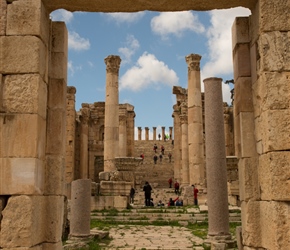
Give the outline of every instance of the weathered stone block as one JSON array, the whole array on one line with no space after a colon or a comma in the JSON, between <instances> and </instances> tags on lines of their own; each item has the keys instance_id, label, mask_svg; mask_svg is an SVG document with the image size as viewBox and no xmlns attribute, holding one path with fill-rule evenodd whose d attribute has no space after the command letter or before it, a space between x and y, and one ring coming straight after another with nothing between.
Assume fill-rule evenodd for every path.
<instances>
[{"instance_id":1,"label":"weathered stone block","mask_svg":"<svg viewBox=\"0 0 290 250\"><path fill-rule=\"evenodd\" d=\"M67 58L66 53L60 52L52 52L51 55L51 61L49 71L49 76L50 78L59 79L65 79L65 83L67 79Z\"/></svg>"},{"instance_id":2,"label":"weathered stone block","mask_svg":"<svg viewBox=\"0 0 290 250\"><path fill-rule=\"evenodd\" d=\"M44 163L40 160L33 158L1 158L1 177L0 194L3 195L25 194L29 195L34 194L42 194L44 187Z\"/></svg>"},{"instance_id":3,"label":"weathered stone block","mask_svg":"<svg viewBox=\"0 0 290 250\"><path fill-rule=\"evenodd\" d=\"M276 110L289 109L290 105L290 98L289 100L290 91L289 87L290 83L290 72L262 72L258 80L253 84L253 88L254 104L255 117L259 116L263 112L269 110Z\"/></svg>"},{"instance_id":4,"label":"weathered stone block","mask_svg":"<svg viewBox=\"0 0 290 250\"><path fill-rule=\"evenodd\" d=\"M64 109L66 102L66 82L62 79L49 79L48 92L48 107L55 109L57 108L60 109Z\"/></svg>"},{"instance_id":5,"label":"weathered stone block","mask_svg":"<svg viewBox=\"0 0 290 250\"><path fill-rule=\"evenodd\" d=\"M47 155L46 157L45 178L45 188L44 192L45 194L64 195L65 191L65 164L64 157L61 155Z\"/></svg>"},{"instance_id":6,"label":"weathered stone block","mask_svg":"<svg viewBox=\"0 0 290 250\"><path fill-rule=\"evenodd\" d=\"M252 158L248 158L240 159L238 164L239 168L239 181L240 185L239 186L240 200L243 201L247 201L251 199L255 200L260 198L259 186L258 179L258 159L254 157Z\"/></svg>"},{"instance_id":7,"label":"weathered stone block","mask_svg":"<svg viewBox=\"0 0 290 250\"><path fill-rule=\"evenodd\" d=\"M251 68L250 49L250 44L248 43L244 43L246 44L237 44L234 51L233 52L233 61L234 73L234 77L235 83L239 77L250 77L251 75Z\"/></svg>"},{"instance_id":8,"label":"weathered stone block","mask_svg":"<svg viewBox=\"0 0 290 250\"><path fill-rule=\"evenodd\" d=\"M13 113L21 113L38 114L45 119L46 117L47 91L47 85L43 81L39 74L24 74L22 75L8 75L4 77L3 90L3 107L6 112Z\"/></svg>"},{"instance_id":9,"label":"weathered stone block","mask_svg":"<svg viewBox=\"0 0 290 250\"><path fill-rule=\"evenodd\" d=\"M251 157L256 155L256 148L254 130L254 117L253 112L241 112L239 121L240 121L240 143L241 141L240 147L241 151L240 152L240 157Z\"/></svg>"},{"instance_id":10,"label":"weathered stone block","mask_svg":"<svg viewBox=\"0 0 290 250\"><path fill-rule=\"evenodd\" d=\"M251 69L251 75L252 83L255 83L257 81L258 77L257 71L258 71L259 62L257 58L259 57L258 54L257 48L257 44L255 43L251 45L250 49Z\"/></svg>"},{"instance_id":11,"label":"weathered stone block","mask_svg":"<svg viewBox=\"0 0 290 250\"><path fill-rule=\"evenodd\" d=\"M290 196L289 198L290 190L290 151L283 151L281 152L270 152L266 154L260 156L259 161L259 180L261 192L261 196L262 200L288 201L290 201Z\"/></svg>"},{"instance_id":12,"label":"weathered stone block","mask_svg":"<svg viewBox=\"0 0 290 250\"><path fill-rule=\"evenodd\" d=\"M44 119L38 115L34 114L8 114L2 113L0 116L0 133L1 137L0 152L0 157L14 157L35 158L39 158L44 157L45 151L45 142L46 124Z\"/></svg>"},{"instance_id":13,"label":"weathered stone block","mask_svg":"<svg viewBox=\"0 0 290 250\"><path fill-rule=\"evenodd\" d=\"M234 108L235 110L235 114L239 116L240 112L253 112L253 107L252 88L252 84L251 77L239 77L235 82L235 103Z\"/></svg>"},{"instance_id":14,"label":"weathered stone block","mask_svg":"<svg viewBox=\"0 0 290 250\"><path fill-rule=\"evenodd\" d=\"M7 13L7 1L5 0L0 0L0 36L4 36L6 33L6 29Z\"/></svg>"},{"instance_id":15,"label":"weathered stone block","mask_svg":"<svg viewBox=\"0 0 290 250\"><path fill-rule=\"evenodd\" d=\"M91 196L91 211L97 210L108 209L113 208L114 206L114 196Z\"/></svg>"},{"instance_id":16,"label":"weathered stone block","mask_svg":"<svg viewBox=\"0 0 290 250\"><path fill-rule=\"evenodd\" d=\"M290 213L289 206L289 202L260 201L260 223L259 225L262 237L261 236L262 245L263 249L290 249L289 234L290 236L290 224L289 219Z\"/></svg>"},{"instance_id":17,"label":"weathered stone block","mask_svg":"<svg viewBox=\"0 0 290 250\"><path fill-rule=\"evenodd\" d=\"M234 135L235 149L235 153L238 158L242 157L241 156L241 136L240 119L240 115L236 115L235 113L234 118L234 125L235 123L234 130Z\"/></svg>"},{"instance_id":18,"label":"weathered stone block","mask_svg":"<svg viewBox=\"0 0 290 250\"><path fill-rule=\"evenodd\" d=\"M41 0L35 0L33 1L14 1L8 5L7 10L7 32L6 30L7 35L34 35L39 37L43 40L46 45L48 44L49 32L50 27L49 26L50 23L49 14L46 9Z\"/></svg>"},{"instance_id":19,"label":"weathered stone block","mask_svg":"<svg viewBox=\"0 0 290 250\"><path fill-rule=\"evenodd\" d=\"M42 196L30 196L22 195L20 196L10 197L6 206L2 213L3 217L1 223L1 230L0 235L1 243L1 247L10 249L15 248L20 246L25 247L31 247L39 244L44 241L45 227L42 226L45 225L44 216L45 218L45 213L44 207L46 205Z\"/></svg>"},{"instance_id":20,"label":"weathered stone block","mask_svg":"<svg viewBox=\"0 0 290 250\"><path fill-rule=\"evenodd\" d=\"M51 51L54 52L61 52L65 54L64 56L67 58L68 48L68 33L65 22L52 22L52 35L51 33L52 39L52 46Z\"/></svg>"},{"instance_id":21,"label":"weathered stone block","mask_svg":"<svg viewBox=\"0 0 290 250\"><path fill-rule=\"evenodd\" d=\"M262 145L263 153L271 151L288 150L290 149L290 144L289 135L290 125L289 121L290 117L290 112L288 108L284 110L269 110L262 113L259 119L256 124L256 133L260 133Z\"/></svg>"},{"instance_id":22,"label":"weathered stone block","mask_svg":"<svg viewBox=\"0 0 290 250\"><path fill-rule=\"evenodd\" d=\"M62 242L58 242L56 243L43 243L42 246L41 250L63 250L63 247Z\"/></svg>"},{"instance_id":23,"label":"weathered stone block","mask_svg":"<svg viewBox=\"0 0 290 250\"><path fill-rule=\"evenodd\" d=\"M101 181L100 184L100 194L103 195L115 196L122 195L129 195L132 183L131 182L119 181Z\"/></svg>"},{"instance_id":24,"label":"weathered stone block","mask_svg":"<svg viewBox=\"0 0 290 250\"><path fill-rule=\"evenodd\" d=\"M243 245L254 246L256 247L261 246L262 235L261 234L260 220L261 212L260 210L261 206L261 202L251 200L247 202L242 202L241 207L241 212L242 226L243 224L242 231Z\"/></svg>"},{"instance_id":25,"label":"weathered stone block","mask_svg":"<svg viewBox=\"0 0 290 250\"><path fill-rule=\"evenodd\" d=\"M100 180L109 181L110 177L110 172L100 172L99 174L99 178Z\"/></svg>"},{"instance_id":26,"label":"weathered stone block","mask_svg":"<svg viewBox=\"0 0 290 250\"><path fill-rule=\"evenodd\" d=\"M47 50L40 38L33 36L2 36L0 39L0 72L3 74L7 74L14 73L12 74L21 73L39 73L44 80L45 81L47 74Z\"/></svg>"},{"instance_id":27,"label":"weathered stone block","mask_svg":"<svg viewBox=\"0 0 290 250\"><path fill-rule=\"evenodd\" d=\"M259 16L263 18L259 19L260 28L260 32L264 32L276 30L283 31L289 31L290 29L290 3L289 1L279 0L260 0L258 5L256 6L259 6Z\"/></svg>"},{"instance_id":28,"label":"weathered stone block","mask_svg":"<svg viewBox=\"0 0 290 250\"><path fill-rule=\"evenodd\" d=\"M66 131L65 124L66 119L65 115L65 111L61 109L49 109L47 115L47 138L46 149L46 153L58 155L61 154L65 154L65 129Z\"/></svg>"},{"instance_id":29,"label":"weathered stone block","mask_svg":"<svg viewBox=\"0 0 290 250\"><path fill-rule=\"evenodd\" d=\"M232 48L234 49L237 44L243 43L247 43L250 41L249 34L249 17L236 17L234 22L232 26Z\"/></svg>"},{"instance_id":30,"label":"weathered stone block","mask_svg":"<svg viewBox=\"0 0 290 250\"><path fill-rule=\"evenodd\" d=\"M129 196L114 196L114 208L119 209L126 209L128 204L129 204Z\"/></svg>"},{"instance_id":31,"label":"weathered stone block","mask_svg":"<svg viewBox=\"0 0 290 250\"><path fill-rule=\"evenodd\" d=\"M269 32L261 34L258 41L258 45L260 56L260 71L290 71L290 45L289 47L290 41L290 32L272 31L274 32Z\"/></svg>"},{"instance_id":32,"label":"weathered stone block","mask_svg":"<svg viewBox=\"0 0 290 250\"><path fill-rule=\"evenodd\" d=\"M41 225L44 229L44 242L50 243L51 244L55 246L57 248L50 248L53 249L58 249L60 241L61 243L62 230L64 214L64 196L60 196L58 195L56 196L42 196L43 201L45 205L44 210L44 223L45 224Z\"/></svg>"}]
</instances>

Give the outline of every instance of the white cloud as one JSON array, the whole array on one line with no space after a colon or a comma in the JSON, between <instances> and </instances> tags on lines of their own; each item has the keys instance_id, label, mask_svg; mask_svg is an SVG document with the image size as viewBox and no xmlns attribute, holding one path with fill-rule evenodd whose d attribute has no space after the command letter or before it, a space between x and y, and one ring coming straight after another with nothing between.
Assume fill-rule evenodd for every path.
<instances>
[{"instance_id":1,"label":"white cloud","mask_svg":"<svg viewBox=\"0 0 290 250\"><path fill-rule=\"evenodd\" d=\"M247 9L243 8L233 8L235 9L221 10L217 10L210 12L210 21L211 25L207 32L209 53L208 51L208 61L201 70L201 78L204 79L210 77L219 77L222 75L229 75L233 74L232 53L232 43L231 28L233 24L235 17L240 16L249 16L251 12ZM230 86L222 83L223 95L223 100L229 103L231 102L230 95ZM202 81L202 91L204 86ZM224 81L231 79L223 79Z\"/></svg>"},{"instance_id":2,"label":"white cloud","mask_svg":"<svg viewBox=\"0 0 290 250\"><path fill-rule=\"evenodd\" d=\"M243 8L234 8L236 9L222 10L217 10L210 12L210 18L211 26L207 32L209 52L209 61L203 66L202 71L203 77L209 77L224 74L230 74L233 72L232 59L232 43L231 28L233 24L235 17L240 16L246 16L250 15L250 10Z\"/></svg>"},{"instance_id":3,"label":"white cloud","mask_svg":"<svg viewBox=\"0 0 290 250\"><path fill-rule=\"evenodd\" d=\"M120 89L126 89L124 88L130 89L134 91L138 91L142 89L151 86L149 85L157 86L161 84L167 85L171 87L178 84L179 80L175 72L171 69L169 69L167 65L163 62L158 60L153 54L148 54L146 51L138 60L135 66L128 70L120 79Z\"/></svg>"},{"instance_id":4,"label":"white cloud","mask_svg":"<svg viewBox=\"0 0 290 250\"><path fill-rule=\"evenodd\" d=\"M132 62L131 61L131 58L139 48L140 46L139 41L132 35L127 35L126 44L125 42L126 47L119 48L118 50L121 55L122 61L123 64Z\"/></svg>"},{"instance_id":5,"label":"white cloud","mask_svg":"<svg viewBox=\"0 0 290 250\"><path fill-rule=\"evenodd\" d=\"M105 13L105 15L109 17L111 19L119 23L132 23L137 21L141 19L145 14L145 12L135 12L133 13Z\"/></svg>"},{"instance_id":6,"label":"white cloud","mask_svg":"<svg viewBox=\"0 0 290 250\"><path fill-rule=\"evenodd\" d=\"M52 20L55 21L64 21L65 23L69 23L73 18L73 13L65 10L64 9L60 9L55 11L50 14Z\"/></svg>"},{"instance_id":7,"label":"white cloud","mask_svg":"<svg viewBox=\"0 0 290 250\"><path fill-rule=\"evenodd\" d=\"M68 61L68 70L71 76L75 76L74 75L76 71L80 71L82 70L82 66L81 65L75 66L72 61Z\"/></svg>"},{"instance_id":8,"label":"white cloud","mask_svg":"<svg viewBox=\"0 0 290 250\"><path fill-rule=\"evenodd\" d=\"M90 41L87 39L80 37L81 36L77 33L73 31L70 31L68 35L68 45L69 49L80 51L81 50L88 50L90 47Z\"/></svg>"},{"instance_id":9,"label":"white cloud","mask_svg":"<svg viewBox=\"0 0 290 250\"><path fill-rule=\"evenodd\" d=\"M198 17L198 16L189 11L185 11L181 12L163 12L151 19L151 28L153 32L165 38L169 35L171 34L177 36L182 36L183 33L187 31L192 31L197 33L201 33L205 31L203 24L199 22Z\"/></svg>"}]
</instances>

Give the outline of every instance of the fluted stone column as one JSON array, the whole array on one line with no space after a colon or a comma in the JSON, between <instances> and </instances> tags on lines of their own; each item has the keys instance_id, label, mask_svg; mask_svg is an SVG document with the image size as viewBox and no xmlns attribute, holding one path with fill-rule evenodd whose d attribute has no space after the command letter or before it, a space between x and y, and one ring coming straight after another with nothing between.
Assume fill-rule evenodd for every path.
<instances>
[{"instance_id":1,"label":"fluted stone column","mask_svg":"<svg viewBox=\"0 0 290 250\"><path fill-rule=\"evenodd\" d=\"M142 140L142 127L138 127L138 139L139 141Z\"/></svg>"},{"instance_id":2,"label":"fluted stone column","mask_svg":"<svg viewBox=\"0 0 290 250\"><path fill-rule=\"evenodd\" d=\"M170 139L173 139L172 133L173 129L173 127L169 127L169 133Z\"/></svg>"},{"instance_id":3,"label":"fluted stone column","mask_svg":"<svg viewBox=\"0 0 290 250\"><path fill-rule=\"evenodd\" d=\"M91 209L90 205L91 191L91 179L80 179L72 182L71 204L70 231L70 236L79 237L90 236L90 215Z\"/></svg>"},{"instance_id":4,"label":"fluted stone column","mask_svg":"<svg viewBox=\"0 0 290 250\"><path fill-rule=\"evenodd\" d=\"M88 123L90 115L89 104L85 103L82 103L81 114L80 118L81 122L80 142L80 178L83 179L87 179L88 177L88 131L89 131L88 127Z\"/></svg>"},{"instance_id":5,"label":"fluted stone column","mask_svg":"<svg viewBox=\"0 0 290 250\"><path fill-rule=\"evenodd\" d=\"M165 127L161 127L162 129L162 139L164 142L165 138Z\"/></svg>"},{"instance_id":6,"label":"fluted stone column","mask_svg":"<svg viewBox=\"0 0 290 250\"><path fill-rule=\"evenodd\" d=\"M189 162L190 184L204 184L204 173L203 140L203 132L202 109L201 93L200 74L200 64L201 56L197 54L191 54L186 57L186 62L188 66L188 128L189 158Z\"/></svg>"},{"instance_id":7,"label":"fluted stone column","mask_svg":"<svg viewBox=\"0 0 290 250\"><path fill-rule=\"evenodd\" d=\"M145 127L145 140L148 141L149 139L149 127Z\"/></svg>"},{"instance_id":8,"label":"fluted stone column","mask_svg":"<svg viewBox=\"0 0 290 250\"><path fill-rule=\"evenodd\" d=\"M188 149L188 125L187 108L186 103L183 103L181 109L180 121L181 123L181 138L182 158L182 179L181 184L184 186L188 186L189 184L189 168Z\"/></svg>"},{"instance_id":9,"label":"fluted stone column","mask_svg":"<svg viewBox=\"0 0 290 250\"><path fill-rule=\"evenodd\" d=\"M153 127L153 141L157 140L156 139L156 127Z\"/></svg>"},{"instance_id":10,"label":"fluted stone column","mask_svg":"<svg viewBox=\"0 0 290 250\"><path fill-rule=\"evenodd\" d=\"M173 115L174 121L174 147L173 151L174 155L174 178L180 180L181 180L181 129L180 124L181 124L180 120L179 111L179 107L178 105L174 105L173 107L174 111L172 117Z\"/></svg>"},{"instance_id":11,"label":"fluted stone column","mask_svg":"<svg viewBox=\"0 0 290 250\"><path fill-rule=\"evenodd\" d=\"M204 80L205 90L205 124L206 146L207 186L207 191L208 215L209 225L208 234L209 238L217 236L224 236L230 238L229 227L228 197L227 190L227 174L226 165L225 142L223 111L222 88L222 78L208 78Z\"/></svg>"},{"instance_id":12,"label":"fluted stone column","mask_svg":"<svg viewBox=\"0 0 290 250\"><path fill-rule=\"evenodd\" d=\"M106 89L105 112L105 129L104 135L105 133L104 144L104 172L110 172L115 170L114 159L115 157L119 156L119 100L118 81L119 69L121 61L120 57L115 55L111 55L105 58L106 70Z\"/></svg>"}]
</instances>

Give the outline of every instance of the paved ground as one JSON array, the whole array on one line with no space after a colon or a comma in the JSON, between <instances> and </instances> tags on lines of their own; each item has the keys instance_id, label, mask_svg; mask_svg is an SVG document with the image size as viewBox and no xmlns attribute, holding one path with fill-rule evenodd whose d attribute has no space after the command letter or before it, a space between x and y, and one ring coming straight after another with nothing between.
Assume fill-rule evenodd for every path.
<instances>
[{"instance_id":1,"label":"paved ground","mask_svg":"<svg viewBox=\"0 0 290 250\"><path fill-rule=\"evenodd\" d=\"M203 243L203 240L193 235L189 229L180 227L162 226L127 226L121 225L116 228L110 229L109 236L113 238L109 245L107 249L116 249L129 250L134 249L139 250L143 249L144 250L162 249L167 250L184 250L188 249L203 250L204 248L199 246Z\"/></svg>"}]
</instances>

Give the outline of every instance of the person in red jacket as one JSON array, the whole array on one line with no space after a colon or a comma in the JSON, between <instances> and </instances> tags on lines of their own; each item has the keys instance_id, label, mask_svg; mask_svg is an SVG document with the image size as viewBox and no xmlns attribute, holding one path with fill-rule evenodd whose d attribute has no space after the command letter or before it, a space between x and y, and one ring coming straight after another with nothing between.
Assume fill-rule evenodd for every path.
<instances>
[{"instance_id":1,"label":"person in red jacket","mask_svg":"<svg viewBox=\"0 0 290 250\"><path fill-rule=\"evenodd\" d=\"M193 189L194 199L194 205L196 205L197 207L198 203L197 195L199 191L194 185L193 185L192 184Z\"/></svg>"},{"instance_id":2,"label":"person in red jacket","mask_svg":"<svg viewBox=\"0 0 290 250\"><path fill-rule=\"evenodd\" d=\"M172 178L171 178L168 180L169 186L170 189L172 186L172 181L173 183Z\"/></svg>"},{"instance_id":3,"label":"person in red jacket","mask_svg":"<svg viewBox=\"0 0 290 250\"><path fill-rule=\"evenodd\" d=\"M175 190L175 194L179 194L179 184L177 180L176 181L174 185Z\"/></svg>"}]
</instances>

